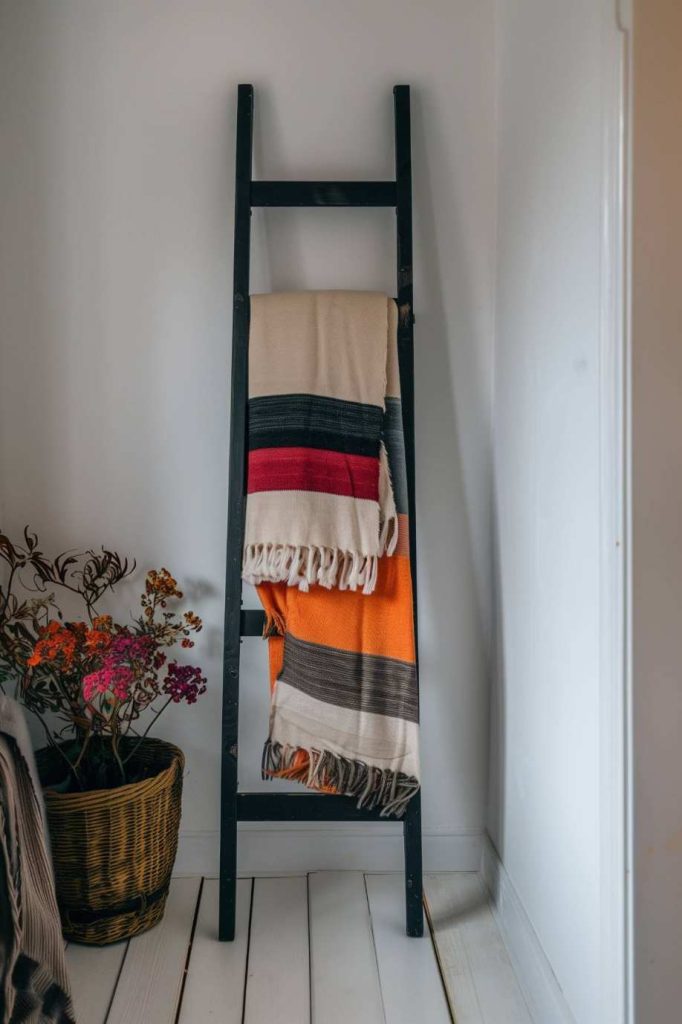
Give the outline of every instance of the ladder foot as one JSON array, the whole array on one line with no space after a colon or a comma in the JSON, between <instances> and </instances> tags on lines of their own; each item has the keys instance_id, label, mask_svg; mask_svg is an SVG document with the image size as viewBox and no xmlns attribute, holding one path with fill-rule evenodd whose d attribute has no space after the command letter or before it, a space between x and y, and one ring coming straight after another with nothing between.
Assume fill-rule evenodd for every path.
<instances>
[{"instance_id":1,"label":"ladder foot","mask_svg":"<svg viewBox=\"0 0 682 1024\"><path fill-rule=\"evenodd\" d=\"M408 937L422 938L424 934L424 918L423 909L420 907L418 912L415 914L408 908L408 916L406 926L406 933Z\"/></svg>"}]
</instances>

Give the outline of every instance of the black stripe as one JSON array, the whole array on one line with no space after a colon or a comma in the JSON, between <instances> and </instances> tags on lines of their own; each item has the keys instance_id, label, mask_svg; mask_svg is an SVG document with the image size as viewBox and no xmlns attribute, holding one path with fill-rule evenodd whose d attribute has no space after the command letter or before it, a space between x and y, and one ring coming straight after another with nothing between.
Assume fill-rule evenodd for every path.
<instances>
[{"instance_id":1,"label":"black stripe","mask_svg":"<svg viewBox=\"0 0 682 1024\"><path fill-rule=\"evenodd\" d=\"M418 722L418 703L415 664L386 657L346 651L335 648L303 641L287 633L285 637L283 668L279 678L293 687L315 698L337 706Z\"/></svg>"},{"instance_id":2,"label":"black stripe","mask_svg":"<svg viewBox=\"0 0 682 1024\"><path fill-rule=\"evenodd\" d=\"M378 406L304 394L289 394L262 397L249 400L249 450L271 447L307 447L378 457L384 412Z\"/></svg>"},{"instance_id":3,"label":"black stripe","mask_svg":"<svg viewBox=\"0 0 682 1024\"><path fill-rule=\"evenodd\" d=\"M402 414L402 407L400 399L387 397L383 423L383 439L386 448L396 510L400 514L408 514L408 503L405 450Z\"/></svg>"}]
</instances>

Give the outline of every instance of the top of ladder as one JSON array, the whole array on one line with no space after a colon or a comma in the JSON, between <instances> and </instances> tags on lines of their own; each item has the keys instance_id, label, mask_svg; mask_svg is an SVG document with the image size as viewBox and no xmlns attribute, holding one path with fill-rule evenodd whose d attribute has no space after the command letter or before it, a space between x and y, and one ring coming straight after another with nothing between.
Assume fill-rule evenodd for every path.
<instances>
[{"instance_id":1,"label":"top of ladder","mask_svg":"<svg viewBox=\"0 0 682 1024\"><path fill-rule=\"evenodd\" d=\"M342 181L255 181L249 178L249 207L397 207L399 199L398 180ZM252 129L253 105L253 85L239 85L239 101L247 106L242 129L250 133ZM399 108L405 104L409 105L409 85L395 85L394 90L394 100L397 114ZM402 140L396 137L396 151L405 150L400 144ZM396 131L402 131L400 119L396 118ZM406 129L409 134L409 121ZM407 150L409 160L409 146Z\"/></svg>"}]
</instances>

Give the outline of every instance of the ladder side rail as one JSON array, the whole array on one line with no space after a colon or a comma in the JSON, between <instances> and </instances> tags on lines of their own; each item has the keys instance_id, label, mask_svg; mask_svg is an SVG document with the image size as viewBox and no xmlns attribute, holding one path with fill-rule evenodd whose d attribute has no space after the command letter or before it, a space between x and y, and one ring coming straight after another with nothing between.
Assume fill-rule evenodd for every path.
<instances>
[{"instance_id":1,"label":"ladder side rail","mask_svg":"<svg viewBox=\"0 0 682 1024\"><path fill-rule=\"evenodd\" d=\"M397 297L399 314L398 331L398 346L408 495L409 541L413 594L413 610L417 675L418 680L418 621L416 538L414 390L412 203L410 97L409 85L396 85L394 91L396 189L397 281ZM408 935L418 937L423 935L423 902L421 823L421 796L419 792L410 800L403 823L404 837L406 909L406 929Z\"/></svg>"},{"instance_id":2,"label":"ladder side rail","mask_svg":"<svg viewBox=\"0 0 682 1024\"><path fill-rule=\"evenodd\" d=\"M253 134L253 86L240 84L238 91L235 192L232 357L231 386L231 411L226 569L221 766L221 829L219 907L219 940L233 941L235 932L237 825L239 679L241 631L241 569L245 511L246 447L248 379L248 357L251 191Z\"/></svg>"}]
</instances>

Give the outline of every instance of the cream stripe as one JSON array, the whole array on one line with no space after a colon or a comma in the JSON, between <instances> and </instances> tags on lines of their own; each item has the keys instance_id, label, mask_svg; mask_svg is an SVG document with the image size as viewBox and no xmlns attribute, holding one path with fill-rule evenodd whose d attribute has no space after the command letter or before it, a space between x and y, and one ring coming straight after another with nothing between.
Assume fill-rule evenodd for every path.
<instances>
[{"instance_id":1,"label":"cream stripe","mask_svg":"<svg viewBox=\"0 0 682 1024\"><path fill-rule=\"evenodd\" d=\"M366 292L324 291L292 293L272 293L250 296L249 368L249 394L251 398L273 395L306 393L376 405L383 408L387 375L387 340L389 336L389 300L382 293Z\"/></svg>"},{"instance_id":2,"label":"cream stripe","mask_svg":"<svg viewBox=\"0 0 682 1024\"><path fill-rule=\"evenodd\" d=\"M319 492L297 491L267 491L248 494L245 539L245 547L258 544L285 545L316 548L331 548L357 553L364 556L372 556L380 554L379 505L375 501Z\"/></svg>"},{"instance_id":3,"label":"cream stripe","mask_svg":"<svg viewBox=\"0 0 682 1024\"><path fill-rule=\"evenodd\" d=\"M275 687L271 711L271 740L275 743L308 749L323 750L385 770L390 770L419 778L418 724L369 712L358 712L332 705L309 696L279 680Z\"/></svg>"}]
</instances>

